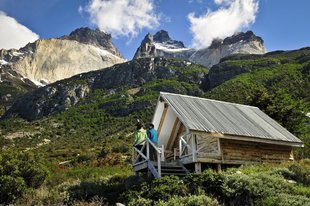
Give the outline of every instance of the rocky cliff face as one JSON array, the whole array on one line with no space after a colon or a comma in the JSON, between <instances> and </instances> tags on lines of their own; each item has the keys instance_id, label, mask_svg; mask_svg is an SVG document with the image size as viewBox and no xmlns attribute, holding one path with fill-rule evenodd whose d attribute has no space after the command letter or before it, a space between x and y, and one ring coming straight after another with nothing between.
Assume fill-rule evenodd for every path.
<instances>
[{"instance_id":1,"label":"rocky cliff face","mask_svg":"<svg viewBox=\"0 0 310 206\"><path fill-rule=\"evenodd\" d=\"M262 38L258 37L251 31L244 33L242 32L234 35L223 40L220 39L214 40L211 46L203 49L197 50L186 48L182 42L173 40L171 39L166 31L162 30L153 35L148 34L142 42L135 55L134 58L151 57L156 57L158 56L172 58L181 58L192 61L192 62L206 66L210 68L214 65L220 62L221 58L228 56L232 54L262 54L266 53L266 49L264 47Z\"/></svg>"},{"instance_id":2,"label":"rocky cliff face","mask_svg":"<svg viewBox=\"0 0 310 206\"><path fill-rule=\"evenodd\" d=\"M211 46L207 48L196 51L189 59L189 60L198 64L201 64L208 67L211 67L216 64L219 63L221 58L228 56L232 54L263 54L267 52L263 44L264 43L262 39L254 34L252 31L249 31L245 33L242 32L226 38L223 40L214 40Z\"/></svg>"},{"instance_id":3,"label":"rocky cliff face","mask_svg":"<svg viewBox=\"0 0 310 206\"><path fill-rule=\"evenodd\" d=\"M19 74L19 73L11 69L9 66L5 65L1 65L0 70L0 115L2 115L5 110L14 102L16 98L27 92L28 92L37 88L37 87L33 82Z\"/></svg>"},{"instance_id":4,"label":"rocky cliff face","mask_svg":"<svg viewBox=\"0 0 310 206\"><path fill-rule=\"evenodd\" d=\"M72 32L69 36L65 36L59 39L39 40L33 43L27 45L19 50L0 50L0 65L6 65L20 74L24 77L29 79L38 85L43 85L54 82L58 80L70 77L77 74L93 70L97 70L111 66L115 64L124 62L124 60L112 43L111 36L97 30L92 30L84 28Z\"/></svg>"},{"instance_id":5,"label":"rocky cliff face","mask_svg":"<svg viewBox=\"0 0 310 206\"><path fill-rule=\"evenodd\" d=\"M122 57L120 53L117 48L116 48L112 42L112 38L111 35L104 32L101 32L99 29L93 30L89 28L85 27L77 29L69 34L68 36L64 36L58 39L60 39L75 40L81 43L92 45L99 48L103 49L119 57Z\"/></svg>"},{"instance_id":6,"label":"rocky cliff face","mask_svg":"<svg viewBox=\"0 0 310 206\"><path fill-rule=\"evenodd\" d=\"M194 67L197 71L198 65L194 65L190 62L183 60L175 60L173 61L162 58L143 58L120 64L105 69L77 75L68 79L62 80L38 89L24 96L16 101L3 117L4 118L16 114L28 120L34 120L66 109L79 103L93 91L97 89L103 90L108 94L113 94L117 92L120 92L127 88L135 88L136 92L143 93L143 89L138 89L147 82L156 81L162 79L177 78L178 76L182 76L182 81L194 84L202 84L206 74L207 69L203 68L199 71L188 72ZM129 110L145 106L144 103L140 105L130 105L117 113L127 114ZM169 88L165 88L161 83L159 90L163 90L170 91ZM103 107L107 107L110 105L103 105ZM179 92L173 90L170 92ZM195 92L194 90L190 92Z\"/></svg>"},{"instance_id":7,"label":"rocky cliff face","mask_svg":"<svg viewBox=\"0 0 310 206\"><path fill-rule=\"evenodd\" d=\"M158 32L153 36L152 34L147 34L142 42L140 46L137 50L134 56L134 59L146 57L160 57L175 58L179 58L188 59L190 56L194 51L193 49L187 48L184 46L183 42L174 40L171 39L167 31L163 30L162 30Z\"/></svg>"}]
</instances>

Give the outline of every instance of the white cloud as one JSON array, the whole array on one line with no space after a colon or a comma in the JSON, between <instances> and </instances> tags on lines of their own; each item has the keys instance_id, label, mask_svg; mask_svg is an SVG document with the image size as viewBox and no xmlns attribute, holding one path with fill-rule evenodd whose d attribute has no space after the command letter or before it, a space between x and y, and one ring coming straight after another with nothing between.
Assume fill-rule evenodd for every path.
<instances>
[{"instance_id":1,"label":"white cloud","mask_svg":"<svg viewBox=\"0 0 310 206\"><path fill-rule=\"evenodd\" d=\"M220 8L214 11L208 10L206 13L200 16L196 17L195 13L191 13L187 16L190 22L190 30L193 35L193 46L197 48L201 48L209 46L212 42L212 40L218 38L222 39L235 33L243 29L248 27L255 22L256 15L258 11L258 0L213 0Z\"/></svg>"},{"instance_id":2,"label":"white cloud","mask_svg":"<svg viewBox=\"0 0 310 206\"><path fill-rule=\"evenodd\" d=\"M17 49L24 46L29 42L33 42L39 38L37 34L33 32L23 25L17 22L14 18L7 16L4 12L0 11L0 49L6 49L17 48Z\"/></svg>"},{"instance_id":3,"label":"white cloud","mask_svg":"<svg viewBox=\"0 0 310 206\"><path fill-rule=\"evenodd\" d=\"M159 15L156 15L154 11L155 9L152 0L91 0L87 6L83 10L89 13L90 15L91 22L98 26L100 30L110 33L115 37L126 36L132 38L137 36L141 29L146 28L150 29L155 28L159 25Z\"/></svg>"}]
</instances>

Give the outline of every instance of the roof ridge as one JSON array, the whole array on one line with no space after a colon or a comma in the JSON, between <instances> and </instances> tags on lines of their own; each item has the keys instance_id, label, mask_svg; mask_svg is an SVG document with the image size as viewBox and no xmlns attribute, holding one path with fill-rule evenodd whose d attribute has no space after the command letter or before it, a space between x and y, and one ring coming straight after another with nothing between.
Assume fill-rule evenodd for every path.
<instances>
[{"instance_id":1,"label":"roof ridge","mask_svg":"<svg viewBox=\"0 0 310 206\"><path fill-rule=\"evenodd\" d=\"M212 99L211 99L200 97L193 96L180 94L165 92L160 92L160 96L162 94L174 95L177 96L181 96L185 97L198 99L211 101L216 102L228 104L237 105L247 107L255 108L259 109L258 107L249 105L242 104L230 102L223 101Z\"/></svg>"}]
</instances>

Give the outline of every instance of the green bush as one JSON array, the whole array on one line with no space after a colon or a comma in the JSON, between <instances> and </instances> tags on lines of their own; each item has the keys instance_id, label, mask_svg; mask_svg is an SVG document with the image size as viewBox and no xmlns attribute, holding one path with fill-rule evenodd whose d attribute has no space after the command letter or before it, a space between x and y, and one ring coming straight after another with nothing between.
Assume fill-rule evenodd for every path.
<instances>
[{"instance_id":1,"label":"green bush","mask_svg":"<svg viewBox=\"0 0 310 206\"><path fill-rule=\"evenodd\" d=\"M227 176L227 182L223 186L223 194L222 199L223 197L225 203L232 203L236 205L250 205L258 202L262 199L269 196L280 192L285 193L289 193L293 188L291 184L286 181L283 177L275 175L271 175L267 173L260 173L258 174L247 175L243 174L235 174Z\"/></svg>"},{"instance_id":2,"label":"green bush","mask_svg":"<svg viewBox=\"0 0 310 206\"><path fill-rule=\"evenodd\" d=\"M185 197L175 196L165 202L164 201L160 201L155 204L158 206L176 206L174 205L183 206L203 206L201 205L208 206L218 206L220 205L217 200L209 197L205 195L192 195Z\"/></svg>"},{"instance_id":3,"label":"green bush","mask_svg":"<svg viewBox=\"0 0 310 206\"><path fill-rule=\"evenodd\" d=\"M168 200L173 196L182 196L186 194L186 188L182 180L180 179L176 176L165 176L165 177L158 179L154 179L149 186L150 189L146 191L146 197L152 200Z\"/></svg>"},{"instance_id":4,"label":"green bush","mask_svg":"<svg viewBox=\"0 0 310 206\"><path fill-rule=\"evenodd\" d=\"M29 153L6 153L0 155L0 203L9 203L15 200L27 191L27 189L36 188L40 187L43 183L47 175L47 171L43 165L40 161L40 159Z\"/></svg>"},{"instance_id":5,"label":"green bush","mask_svg":"<svg viewBox=\"0 0 310 206\"><path fill-rule=\"evenodd\" d=\"M287 168L278 168L276 169L271 171L270 174L271 175L280 175L286 179L292 180L293 178L294 180L295 173L290 170Z\"/></svg>"},{"instance_id":6,"label":"green bush","mask_svg":"<svg viewBox=\"0 0 310 206\"><path fill-rule=\"evenodd\" d=\"M202 189L208 194L216 196L223 196L223 193L222 186L227 180L226 181L226 176L221 173L215 173L214 171L210 170L205 170L204 172L200 174L194 173L188 175L184 178L184 182L192 195L197 193L199 189Z\"/></svg>"},{"instance_id":7,"label":"green bush","mask_svg":"<svg viewBox=\"0 0 310 206\"><path fill-rule=\"evenodd\" d=\"M152 201L156 201L160 200L167 201L174 196L183 196L187 194L185 185L181 179L175 176L165 176L165 177L158 179L154 179L153 181L149 182L145 182L140 185L133 186L132 188L126 191L121 195L121 199L120 200L126 203L132 202L130 201L134 199L144 198Z\"/></svg>"},{"instance_id":8,"label":"green bush","mask_svg":"<svg viewBox=\"0 0 310 206\"><path fill-rule=\"evenodd\" d=\"M128 206L150 206L154 205L152 203L153 201L149 199L141 198L134 198L136 199L132 199L128 204Z\"/></svg>"},{"instance_id":9,"label":"green bush","mask_svg":"<svg viewBox=\"0 0 310 206\"><path fill-rule=\"evenodd\" d=\"M21 197L23 193L24 193L26 189L26 185L24 180L20 177L14 177L5 175L1 175L0 178L0 204L5 204L14 202L17 198Z\"/></svg>"},{"instance_id":10,"label":"green bush","mask_svg":"<svg viewBox=\"0 0 310 206\"><path fill-rule=\"evenodd\" d=\"M309 206L310 204L310 199L306 197L298 195L294 195L282 193L275 196L270 196L264 199L261 204L263 206Z\"/></svg>"},{"instance_id":11,"label":"green bush","mask_svg":"<svg viewBox=\"0 0 310 206\"><path fill-rule=\"evenodd\" d=\"M310 186L310 179L309 174L306 169L301 166L302 165L296 164L292 164L294 165L290 165L288 168L294 175L293 174L292 179L299 183L303 183L302 184Z\"/></svg>"},{"instance_id":12,"label":"green bush","mask_svg":"<svg viewBox=\"0 0 310 206\"><path fill-rule=\"evenodd\" d=\"M111 203L116 203L114 202L118 200L120 194L125 190L125 185L126 177L116 175L109 178L101 178L94 180L86 180L81 182L80 184L71 186L68 190L68 194L69 198L67 203L71 204L72 203L76 201L90 201L94 199L94 198L98 198L107 201Z\"/></svg>"}]
</instances>

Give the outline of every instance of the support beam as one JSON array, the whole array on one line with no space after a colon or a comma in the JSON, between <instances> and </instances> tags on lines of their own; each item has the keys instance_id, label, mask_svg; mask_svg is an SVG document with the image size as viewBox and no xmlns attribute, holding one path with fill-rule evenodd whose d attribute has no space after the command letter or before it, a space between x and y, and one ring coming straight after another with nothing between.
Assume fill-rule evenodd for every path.
<instances>
[{"instance_id":1,"label":"support beam","mask_svg":"<svg viewBox=\"0 0 310 206\"><path fill-rule=\"evenodd\" d=\"M168 109L168 105L166 102L164 105L164 108L160 121L157 131L158 132L158 136L159 136L164 122Z\"/></svg>"},{"instance_id":2,"label":"support beam","mask_svg":"<svg viewBox=\"0 0 310 206\"><path fill-rule=\"evenodd\" d=\"M179 125L180 122L178 118L176 116L176 120L174 122L173 128L170 135L168 142L167 147L168 150L172 149L172 147L175 141L177 134L177 129Z\"/></svg>"},{"instance_id":3,"label":"support beam","mask_svg":"<svg viewBox=\"0 0 310 206\"><path fill-rule=\"evenodd\" d=\"M200 162L196 162L195 165L195 172L197 173L201 173L201 163Z\"/></svg>"},{"instance_id":4,"label":"support beam","mask_svg":"<svg viewBox=\"0 0 310 206\"><path fill-rule=\"evenodd\" d=\"M192 152L191 150L193 157L193 162L196 162L197 160L197 147L196 149L197 144L196 139L196 135L192 134L191 135L191 148Z\"/></svg>"},{"instance_id":5,"label":"support beam","mask_svg":"<svg viewBox=\"0 0 310 206\"><path fill-rule=\"evenodd\" d=\"M221 164L217 164L217 172L221 172L222 171Z\"/></svg>"}]
</instances>

